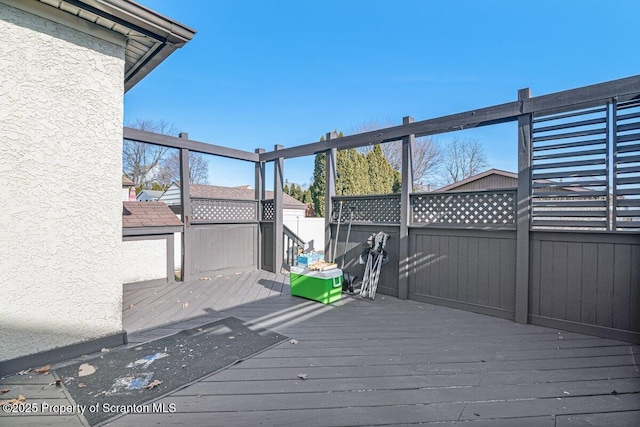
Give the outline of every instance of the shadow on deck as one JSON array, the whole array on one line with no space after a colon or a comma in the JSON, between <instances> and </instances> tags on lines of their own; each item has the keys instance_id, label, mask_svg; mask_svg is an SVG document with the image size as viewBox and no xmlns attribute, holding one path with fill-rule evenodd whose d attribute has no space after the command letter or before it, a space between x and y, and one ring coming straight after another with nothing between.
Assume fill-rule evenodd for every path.
<instances>
[{"instance_id":1,"label":"shadow on deck","mask_svg":"<svg viewBox=\"0 0 640 427\"><path fill-rule=\"evenodd\" d=\"M129 414L108 423L115 426L144 425L402 425L435 423L441 425L500 426L640 425L640 373L637 365L640 347L623 342L545 328L453 309L378 295L375 301L348 296L330 306L290 296L287 276L259 271L248 272L168 286L124 292L124 324L133 345L230 316L259 327L268 328L297 340L296 345L288 341L167 395L156 402L175 405L176 413Z\"/></svg>"},{"instance_id":2,"label":"shadow on deck","mask_svg":"<svg viewBox=\"0 0 640 427\"><path fill-rule=\"evenodd\" d=\"M298 345L287 342L162 399L162 403L175 403L178 413L130 415L115 421L113 425L148 424L289 425L376 425L438 422L501 425L640 425L640 375L637 364L640 347L621 342L512 322L497 318L380 295L373 301L348 296L329 306L289 296L288 277L255 270L230 277L217 277L151 293L125 294L125 325L133 339L147 339L231 315L260 327L271 329L298 340ZM298 374L307 374L305 381Z\"/></svg>"}]
</instances>

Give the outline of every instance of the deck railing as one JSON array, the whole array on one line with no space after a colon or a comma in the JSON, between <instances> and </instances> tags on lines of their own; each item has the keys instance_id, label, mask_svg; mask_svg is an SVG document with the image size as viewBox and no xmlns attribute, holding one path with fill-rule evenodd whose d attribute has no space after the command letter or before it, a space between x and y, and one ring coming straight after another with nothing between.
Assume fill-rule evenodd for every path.
<instances>
[{"instance_id":1,"label":"deck railing","mask_svg":"<svg viewBox=\"0 0 640 427\"><path fill-rule=\"evenodd\" d=\"M284 259L284 265L285 269L290 270L290 267L295 265L296 259L300 250L304 250L306 242L285 225L283 225L283 239L285 252Z\"/></svg>"}]
</instances>

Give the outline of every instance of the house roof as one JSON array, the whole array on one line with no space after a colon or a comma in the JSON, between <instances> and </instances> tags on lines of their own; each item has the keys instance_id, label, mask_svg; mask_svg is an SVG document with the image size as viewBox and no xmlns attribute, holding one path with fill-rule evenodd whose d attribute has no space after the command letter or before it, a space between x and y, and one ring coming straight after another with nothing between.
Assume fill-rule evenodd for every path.
<instances>
[{"instance_id":1,"label":"house roof","mask_svg":"<svg viewBox=\"0 0 640 427\"><path fill-rule=\"evenodd\" d=\"M518 176L517 174L512 172L496 169L491 169L472 176L465 179L443 187L436 190L437 191L451 191L470 183L481 179L491 175L497 175L515 179L517 180Z\"/></svg>"},{"instance_id":2,"label":"house roof","mask_svg":"<svg viewBox=\"0 0 640 427\"><path fill-rule=\"evenodd\" d=\"M125 187L131 187L135 186L135 183L123 174L122 177L122 186Z\"/></svg>"},{"instance_id":3,"label":"house roof","mask_svg":"<svg viewBox=\"0 0 640 427\"><path fill-rule=\"evenodd\" d=\"M153 190L143 189L138 195L138 196L142 193L144 193L148 195L148 196L152 198L157 199L162 196L163 193L164 195L164 191L162 190Z\"/></svg>"},{"instance_id":4,"label":"house roof","mask_svg":"<svg viewBox=\"0 0 640 427\"><path fill-rule=\"evenodd\" d=\"M515 185L517 186L518 175L512 172L496 169L490 169L488 170L455 183L448 185L436 190L436 192L445 191L455 191L471 183L482 180L493 175L498 176L505 177L516 181ZM537 183L543 183L556 184L556 186L562 188L563 191L576 192L589 191L590 189L586 187L576 186L568 186L570 185L563 186L561 182L545 179L539 179L534 181ZM487 184L487 182L481 182L482 187ZM487 188L485 187L482 189L491 189L491 187Z\"/></svg>"},{"instance_id":5,"label":"house roof","mask_svg":"<svg viewBox=\"0 0 640 427\"><path fill-rule=\"evenodd\" d=\"M190 184L190 188L191 198L198 198L222 199L243 200L255 200L255 191L248 186L228 187L209 185ZM285 193L283 193L283 207L289 209L298 209L302 210L306 209L306 205L296 199ZM273 191L266 191L265 198L268 199L273 199L274 196Z\"/></svg>"},{"instance_id":6,"label":"house roof","mask_svg":"<svg viewBox=\"0 0 640 427\"><path fill-rule=\"evenodd\" d=\"M124 201L123 205L122 224L123 228L154 227L181 226L182 223L166 204L161 202L142 202Z\"/></svg>"},{"instance_id":7,"label":"house roof","mask_svg":"<svg viewBox=\"0 0 640 427\"><path fill-rule=\"evenodd\" d=\"M39 0L40 3L34 2L34 8L46 13L51 13L49 7L57 9L61 12L71 15L124 36L126 40L124 80L125 92L129 90L177 49L185 45L196 34L194 30L174 20L164 16L155 11L130 0Z\"/></svg>"}]
</instances>

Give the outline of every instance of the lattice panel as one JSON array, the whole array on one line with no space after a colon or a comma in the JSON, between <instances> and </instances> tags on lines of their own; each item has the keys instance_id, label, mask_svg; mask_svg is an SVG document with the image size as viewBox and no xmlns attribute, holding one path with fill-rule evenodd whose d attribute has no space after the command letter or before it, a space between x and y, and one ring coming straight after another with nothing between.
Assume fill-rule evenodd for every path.
<instances>
[{"instance_id":1,"label":"lattice panel","mask_svg":"<svg viewBox=\"0 0 640 427\"><path fill-rule=\"evenodd\" d=\"M503 191L499 192L450 193L411 195L412 213L412 224L418 224L459 227L467 227L478 226L515 227L516 219L516 191Z\"/></svg>"},{"instance_id":2,"label":"lattice panel","mask_svg":"<svg viewBox=\"0 0 640 427\"><path fill-rule=\"evenodd\" d=\"M262 215L263 213L262 218L264 221L273 221L275 217L275 212L274 201L272 200L266 200L262 202L262 210L263 208Z\"/></svg>"},{"instance_id":3,"label":"lattice panel","mask_svg":"<svg viewBox=\"0 0 640 427\"><path fill-rule=\"evenodd\" d=\"M608 226L609 154L609 114L610 108L608 104L601 106L573 111L568 113L541 115L535 116L532 125L532 229L590 230L606 230Z\"/></svg>"},{"instance_id":4,"label":"lattice panel","mask_svg":"<svg viewBox=\"0 0 640 427\"><path fill-rule=\"evenodd\" d=\"M337 222L340 209L340 202L342 202L342 215L341 222L349 221L351 214L353 210L353 222L360 222L383 223L390 223L395 224L400 222L400 196L361 196L345 197L341 196L333 199L333 221Z\"/></svg>"},{"instance_id":5,"label":"lattice panel","mask_svg":"<svg viewBox=\"0 0 640 427\"><path fill-rule=\"evenodd\" d=\"M614 186L613 191L614 213L613 218L615 231L640 231L640 100L626 102L618 103L614 111L615 132L614 159Z\"/></svg>"},{"instance_id":6,"label":"lattice panel","mask_svg":"<svg viewBox=\"0 0 640 427\"><path fill-rule=\"evenodd\" d=\"M192 219L196 221L254 221L257 219L256 210L256 201L224 200L202 199L192 199Z\"/></svg>"}]
</instances>

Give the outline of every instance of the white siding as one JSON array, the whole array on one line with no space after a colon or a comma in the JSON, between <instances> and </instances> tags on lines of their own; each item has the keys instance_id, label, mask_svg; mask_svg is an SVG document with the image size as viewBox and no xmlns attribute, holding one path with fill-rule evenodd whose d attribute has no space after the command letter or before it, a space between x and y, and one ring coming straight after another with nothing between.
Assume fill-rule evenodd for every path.
<instances>
[{"instance_id":1,"label":"white siding","mask_svg":"<svg viewBox=\"0 0 640 427\"><path fill-rule=\"evenodd\" d=\"M283 209L283 223L291 230L308 243L312 241L315 249L322 251L324 248L324 235L325 227L324 218L320 218L304 217L304 211L291 209Z\"/></svg>"},{"instance_id":2,"label":"white siding","mask_svg":"<svg viewBox=\"0 0 640 427\"><path fill-rule=\"evenodd\" d=\"M5 360L119 332L122 328L122 285L120 274L122 255L121 219L122 207L122 172L121 161L122 137L124 47L0 3L0 123L0 176L3 200L8 200L0 229L0 266L3 296L0 300L0 360ZM92 191L83 191L89 184Z\"/></svg>"}]
</instances>

